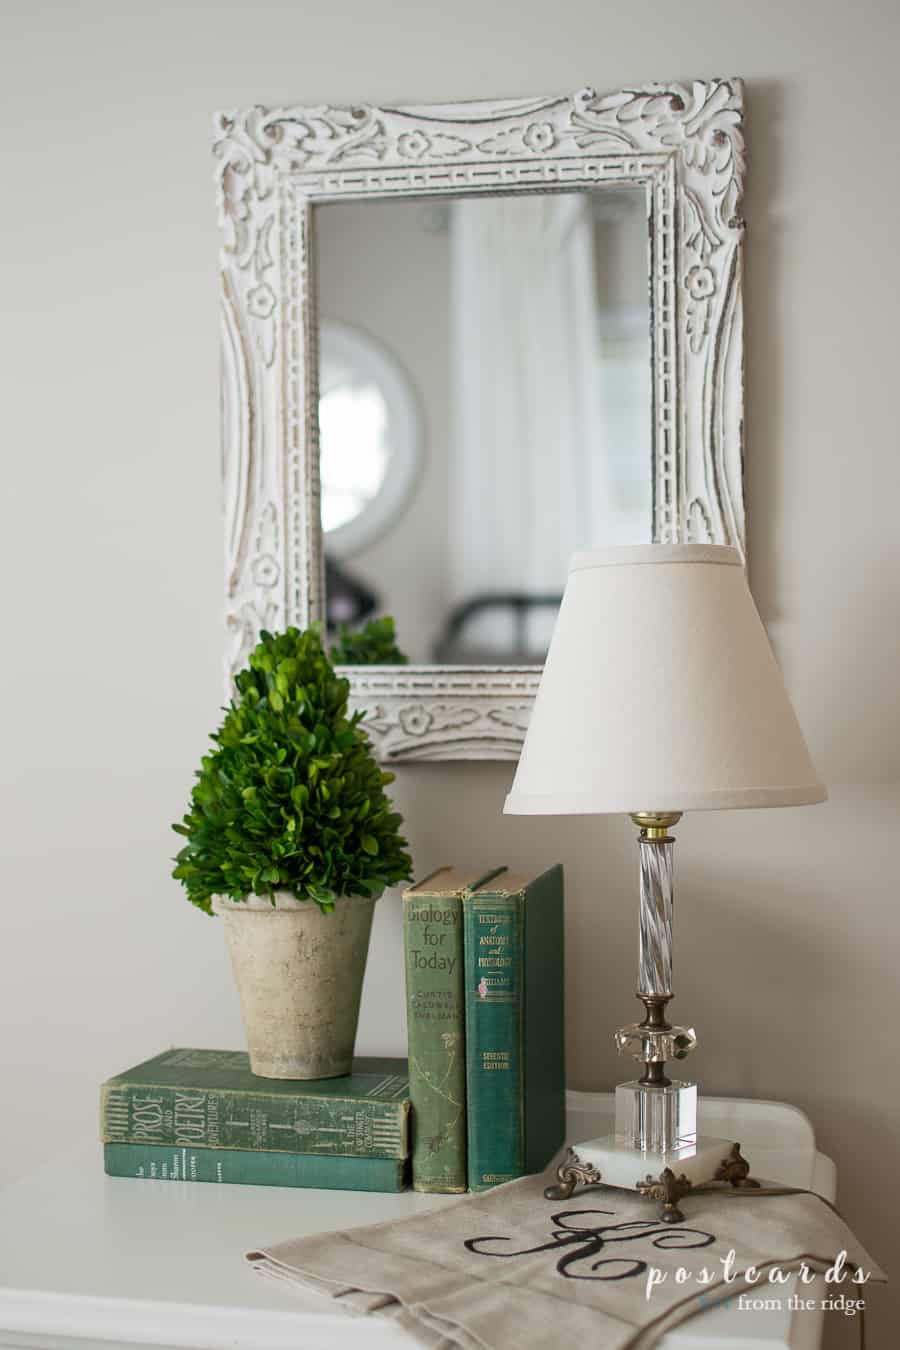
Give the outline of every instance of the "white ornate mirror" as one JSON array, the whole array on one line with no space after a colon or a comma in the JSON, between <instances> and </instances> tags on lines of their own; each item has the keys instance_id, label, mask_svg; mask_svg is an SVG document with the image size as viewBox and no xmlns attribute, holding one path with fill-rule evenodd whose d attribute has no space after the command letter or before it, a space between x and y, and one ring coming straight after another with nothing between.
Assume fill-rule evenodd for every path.
<instances>
[{"instance_id":1,"label":"white ornate mirror","mask_svg":"<svg viewBox=\"0 0 900 1350\"><path fill-rule=\"evenodd\" d=\"M572 550L601 544L692 539L743 544L741 267L742 109L739 80L715 80L597 95L425 108L256 108L218 118L224 301L223 423L228 565L229 669L243 661L258 632L323 617L336 624L391 612L409 666L347 668L354 703L369 711L368 727L385 758L516 758Z\"/></svg>"}]
</instances>

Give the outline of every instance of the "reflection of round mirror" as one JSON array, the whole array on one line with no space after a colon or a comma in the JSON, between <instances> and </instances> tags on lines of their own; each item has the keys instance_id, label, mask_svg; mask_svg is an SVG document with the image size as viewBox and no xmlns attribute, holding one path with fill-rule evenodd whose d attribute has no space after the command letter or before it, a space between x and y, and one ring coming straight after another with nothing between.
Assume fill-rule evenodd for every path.
<instances>
[{"instance_id":1,"label":"reflection of round mirror","mask_svg":"<svg viewBox=\"0 0 900 1350\"><path fill-rule=\"evenodd\" d=\"M402 511L414 483L422 458L422 426L417 396L409 378L395 358L373 338L359 330L340 323L323 320L320 331L320 385L319 408L321 515L327 553L343 559L365 548L389 528Z\"/></svg>"}]
</instances>

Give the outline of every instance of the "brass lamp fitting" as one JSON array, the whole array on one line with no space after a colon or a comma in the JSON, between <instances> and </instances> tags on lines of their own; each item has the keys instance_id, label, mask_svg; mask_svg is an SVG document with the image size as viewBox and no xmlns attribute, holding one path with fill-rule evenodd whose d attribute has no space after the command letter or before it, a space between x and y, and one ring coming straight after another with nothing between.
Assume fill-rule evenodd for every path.
<instances>
[{"instance_id":1,"label":"brass lamp fitting","mask_svg":"<svg viewBox=\"0 0 900 1350\"><path fill-rule=\"evenodd\" d=\"M631 814L631 820L640 829L640 839L649 842L673 842L673 837L668 834L669 828L674 827L681 819L682 812L640 812Z\"/></svg>"}]
</instances>

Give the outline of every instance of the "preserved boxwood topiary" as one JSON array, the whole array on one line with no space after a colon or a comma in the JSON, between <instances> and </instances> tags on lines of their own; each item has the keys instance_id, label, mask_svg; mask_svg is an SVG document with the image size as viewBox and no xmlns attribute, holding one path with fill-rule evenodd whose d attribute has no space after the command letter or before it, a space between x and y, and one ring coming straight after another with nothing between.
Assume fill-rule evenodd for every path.
<instances>
[{"instance_id":1,"label":"preserved boxwood topiary","mask_svg":"<svg viewBox=\"0 0 900 1350\"><path fill-rule=\"evenodd\" d=\"M324 651L317 625L303 632L293 628L275 636L264 632L245 669L236 676L237 699L229 705L222 725L211 737L215 747L203 758L186 816L172 828L187 839L172 875L182 882L193 905L210 914L212 896L221 895L236 900L285 890L301 900L313 900L327 912L341 896L377 896L385 887L410 877L411 861L399 831L401 821L384 789L395 776L381 771L360 723L363 713L347 714L349 681L338 677Z\"/></svg>"}]
</instances>

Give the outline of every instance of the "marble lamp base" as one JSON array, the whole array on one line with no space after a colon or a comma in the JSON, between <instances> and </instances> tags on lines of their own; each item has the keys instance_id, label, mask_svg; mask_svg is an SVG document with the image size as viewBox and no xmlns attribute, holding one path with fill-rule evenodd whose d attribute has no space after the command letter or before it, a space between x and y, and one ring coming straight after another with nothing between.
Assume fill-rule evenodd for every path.
<instances>
[{"instance_id":1,"label":"marble lamp base","mask_svg":"<svg viewBox=\"0 0 900 1350\"><path fill-rule=\"evenodd\" d=\"M673 1223L683 1222L684 1216L678 1205L681 1198L691 1192L725 1184L746 1187L758 1187L759 1183L749 1177L750 1167L741 1154L739 1143L712 1136L699 1136L696 1140L665 1151L644 1150L633 1146L629 1140L614 1134L586 1141L568 1149L566 1158L557 1170L557 1183L545 1190L546 1199L567 1200L579 1185L589 1188L610 1187L635 1191L657 1202L660 1220Z\"/></svg>"}]
</instances>

